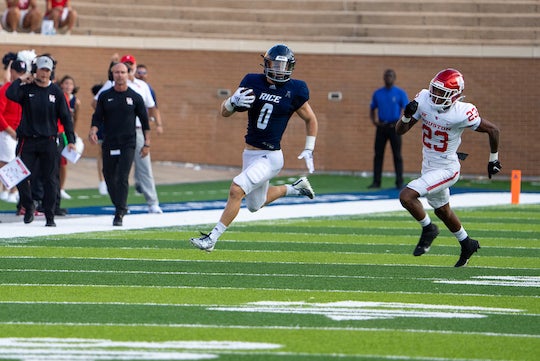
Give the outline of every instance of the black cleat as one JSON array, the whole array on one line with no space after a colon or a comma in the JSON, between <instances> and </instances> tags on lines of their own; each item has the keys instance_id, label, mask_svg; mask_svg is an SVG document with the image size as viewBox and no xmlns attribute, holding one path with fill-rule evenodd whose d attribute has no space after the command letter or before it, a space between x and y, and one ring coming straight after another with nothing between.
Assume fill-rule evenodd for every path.
<instances>
[{"instance_id":1,"label":"black cleat","mask_svg":"<svg viewBox=\"0 0 540 361\"><path fill-rule=\"evenodd\" d=\"M420 256L429 251L432 243L434 239L438 236L439 232L438 227L432 223L427 226L423 227L421 236L419 241L413 253L414 256Z\"/></svg>"},{"instance_id":2,"label":"black cleat","mask_svg":"<svg viewBox=\"0 0 540 361\"><path fill-rule=\"evenodd\" d=\"M113 222L113 226L123 226L123 219L124 213L122 212L117 212L115 215Z\"/></svg>"},{"instance_id":3,"label":"black cleat","mask_svg":"<svg viewBox=\"0 0 540 361\"><path fill-rule=\"evenodd\" d=\"M32 223L34 219L35 206L30 208L25 210L24 219L24 223L27 224Z\"/></svg>"},{"instance_id":4,"label":"black cleat","mask_svg":"<svg viewBox=\"0 0 540 361\"><path fill-rule=\"evenodd\" d=\"M481 248L479 242L469 237L467 237L467 238L460 242L461 248L461 252L459 260L457 262L454 267L462 267L466 266L470 258L477 250Z\"/></svg>"},{"instance_id":5,"label":"black cleat","mask_svg":"<svg viewBox=\"0 0 540 361\"><path fill-rule=\"evenodd\" d=\"M56 208L54 212L54 215L57 216L65 216L69 213L68 212L66 208Z\"/></svg>"}]
</instances>

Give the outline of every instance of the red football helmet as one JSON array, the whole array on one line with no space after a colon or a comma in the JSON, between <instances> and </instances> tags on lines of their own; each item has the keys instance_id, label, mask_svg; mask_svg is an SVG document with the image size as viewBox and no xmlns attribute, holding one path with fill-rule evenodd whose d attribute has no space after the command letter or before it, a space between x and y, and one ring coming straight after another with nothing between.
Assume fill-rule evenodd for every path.
<instances>
[{"instance_id":1,"label":"red football helmet","mask_svg":"<svg viewBox=\"0 0 540 361\"><path fill-rule=\"evenodd\" d=\"M464 89L464 81L463 76L457 69L448 68L437 73L435 77L431 80L429 89L432 106L438 110L445 110L462 98L462 93Z\"/></svg>"}]
</instances>

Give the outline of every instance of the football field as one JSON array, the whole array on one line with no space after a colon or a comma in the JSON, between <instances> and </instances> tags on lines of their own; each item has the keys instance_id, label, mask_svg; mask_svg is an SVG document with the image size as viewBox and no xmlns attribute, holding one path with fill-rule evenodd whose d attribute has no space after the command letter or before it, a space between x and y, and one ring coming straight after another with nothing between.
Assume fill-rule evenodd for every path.
<instances>
[{"instance_id":1,"label":"football field","mask_svg":"<svg viewBox=\"0 0 540 361\"><path fill-rule=\"evenodd\" d=\"M428 254L418 257L411 256L420 232L419 226L403 211L366 214L237 222L225 233L211 254L193 248L186 240L213 225L164 227L0 239L0 359L32 361L85 360L286 360L538 360L540 352L540 204L460 208L458 213L471 237L479 240L482 247L466 268L453 268L459 256L459 246L453 235L440 224L441 233Z\"/></svg>"}]
</instances>

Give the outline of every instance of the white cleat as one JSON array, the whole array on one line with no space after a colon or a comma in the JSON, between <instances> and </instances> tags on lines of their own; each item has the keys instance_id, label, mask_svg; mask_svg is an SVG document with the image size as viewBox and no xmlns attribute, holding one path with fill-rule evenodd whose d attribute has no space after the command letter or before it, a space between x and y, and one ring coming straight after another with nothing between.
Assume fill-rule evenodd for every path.
<instances>
[{"instance_id":1,"label":"white cleat","mask_svg":"<svg viewBox=\"0 0 540 361\"><path fill-rule=\"evenodd\" d=\"M211 252L215 249L214 248L216 242L211 239L208 234L202 233L201 231L201 236L196 238L191 238L190 241L193 246L201 250L203 250L207 252Z\"/></svg>"},{"instance_id":2,"label":"white cleat","mask_svg":"<svg viewBox=\"0 0 540 361\"><path fill-rule=\"evenodd\" d=\"M159 205L152 205L148 207L148 213L155 214L162 214L163 212Z\"/></svg>"},{"instance_id":3,"label":"white cleat","mask_svg":"<svg viewBox=\"0 0 540 361\"><path fill-rule=\"evenodd\" d=\"M16 204L18 203L20 197L18 192L14 192L16 193L9 193L8 198L7 196L6 202Z\"/></svg>"},{"instance_id":4,"label":"white cleat","mask_svg":"<svg viewBox=\"0 0 540 361\"><path fill-rule=\"evenodd\" d=\"M292 184L293 188L294 188L299 191L300 195L306 196L312 200L315 196L314 192L309 181L306 177L301 177Z\"/></svg>"},{"instance_id":5,"label":"white cleat","mask_svg":"<svg viewBox=\"0 0 540 361\"><path fill-rule=\"evenodd\" d=\"M62 199L64 199L68 200L72 198L71 195L70 195L63 189L60 190L60 195Z\"/></svg>"},{"instance_id":6,"label":"white cleat","mask_svg":"<svg viewBox=\"0 0 540 361\"><path fill-rule=\"evenodd\" d=\"M100 195L108 195L108 189L105 181L100 181L99 183L98 190Z\"/></svg>"}]
</instances>

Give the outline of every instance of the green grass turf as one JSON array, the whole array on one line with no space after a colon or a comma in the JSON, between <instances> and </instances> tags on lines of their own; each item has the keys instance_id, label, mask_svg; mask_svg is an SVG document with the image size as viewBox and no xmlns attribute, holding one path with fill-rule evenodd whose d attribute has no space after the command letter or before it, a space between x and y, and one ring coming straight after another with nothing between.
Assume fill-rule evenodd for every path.
<instances>
[{"instance_id":1,"label":"green grass turf","mask_svg":"<svg viewBox=\"0 0 540 361\"><path fill-rule=\"evenodd\" d=\"M161 203L168 203L192 201L222 200L227 198L230 181L225 181L175 184L169 185L158 185L157 189L159 197ZM308 176L317 194L361 192L377 192L366 187L371 183L371 178L348 175L316 174ZM65 208L97 206L109 206L111 203L108 195L100 195L97 189L75 189L68 192L73 198L69 200L62 200L61 205ZM506 191L510 191L510 180L462 179L454 186L463 188ZM521 188L523 192L540 192L540 181L522 181ZM141 195L137 195L131 186L128 199L128 205L145 204L144 199ZM383 177L383 188L392 189L394 182L394 178ZM10 211L15 209L15 205L0 201L0 211ZM286 177L278 177L273 180L274 184L290 182L292 178ZM412 180L406 177L405 182Z\"/></svg>"},{"instance_id":2,"label":"green grass turf","mask_svg":"<svg viewBox=\"0 0 540 361\"><path fill-rule=\"evenodd\" d=\"M34 347L39 338L48 337L48 345L56 339L72 338L116 342L107 352L136 352L152 342L151 353L179 351L169 343L175 341L195 341L199 346L185 346L178 349L200 356L209 355L221 360L417 360L537 360L540 348L540 241L540 205L498 206L458 209L457 213L471 236L479 240L483 248L472 257L468 267L459 269L452 267L459 255L459 247L454 237L443 227L430 252L422 257L413 257L411 253L418 239L419 227L404 211L369 215L234 223L218 243L214 252L206 253L192 248L187 240L201 228L191 226L0 240L0 361L9 349L1 345L5 337L21 338ZM272 344L280 347L233 349L214 345L216 341ZM122 354L108 359L151 360ZM70 347L57 348L62 356L69 355ZM95 353L105 349L88 347ZM126 346L117 342L136 342ZM73 344L82 348L80 339Z\"/></svg>"}]
</instances>

